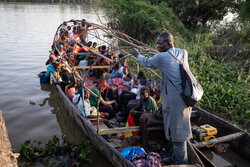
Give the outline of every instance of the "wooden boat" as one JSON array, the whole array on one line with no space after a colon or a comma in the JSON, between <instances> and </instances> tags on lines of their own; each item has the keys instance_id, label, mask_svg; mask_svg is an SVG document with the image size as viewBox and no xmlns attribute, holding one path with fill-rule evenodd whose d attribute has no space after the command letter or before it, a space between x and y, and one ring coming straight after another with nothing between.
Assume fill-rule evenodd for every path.
<instances>
[{"instance_id":1,"label":"wooden boat","mask_svg":"<svg viewBox=\"0 0 250 167\"><path fill-rule=\"evenodd\" d=\"M115 166L131 166L135 166L131 162L121 155L120 151L125 147L116 140L112 139L112 134L119 132L127 132L138 131L139 129L138 127L128 128L125 127L121 128L113 128L109 129L104 125L93 125L88 118L84 117L82 113L78 110L76 106L72 103L58 84L55 84L57 90L62 99L64 106L75 120L82 130L89 138L92 142L95 147ZM153 52L154 54L155 50L154 49L148 48L148 46L125 35L117 31L102 27L98 25L91 23L87 23L92 25L92 30L96 33L95 37L99 37L96 32L100 30L104 31L106 34L115 36L111 33L115 33L120 35L124 35L126 39L128 39L133 47L139 48L143 50L147 50L147 53ZM204 166L198 155L196 153L191 143L189 141L187 147L188 151L188 155L189 165L194 166ZM94 51L90 48L74 40L78 45L85 47L93 54L102 57L106 59L104 56L99 53ZM51 83L57 83L58 81L56 75L53 73L51 73ZM84 72L77 75L80 79L83 75L87 82L87 74L85 70ZM129 47L117 47L120 52L127 53L126 49ZM58 29L54 39L54 44L58 36L61 25ZM157 127L153 127L148 130L162 130L162 128ZM127 41L120 37L116 37L121 41L125 42ZM91 66L85 67L79 67L84 69L89 68L93 68L92 64ZM147 69L150 71L155 72L150 69ZM113 44L106 42L110 45ZM131 41L135 41L132 44ZM97 38L100 40L102 39ZM132 146L134 145L129 145Z\"/></svg>"}]
</instances>

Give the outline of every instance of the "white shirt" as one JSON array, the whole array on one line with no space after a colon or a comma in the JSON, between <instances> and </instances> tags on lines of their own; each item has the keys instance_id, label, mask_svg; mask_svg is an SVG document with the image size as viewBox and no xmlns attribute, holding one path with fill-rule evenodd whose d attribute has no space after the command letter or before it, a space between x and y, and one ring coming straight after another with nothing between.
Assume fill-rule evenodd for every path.
<instances>
[{"instance_id":1,"label":"white shirt","mask_svg":"<svg viewBox=\"0 0 250 167\"><path fill-rule=\"evenodd\" d=\"M77 105L80 94L76 94L77 92L78 91L74 91L72 95L72 103L76 105Z\"/></svg>"},{"instance_id":2,"label":"white shirt","mask_svg":"<svg viewBox=\"0 0 250 167\"><path fill-rule=\"evenodd\" d=\"M83 103L82 98L81 96L78 105L77 103L78 111L79 109L84 116L88 116L92 113L90 113L91 109L91 107L88 99L85 99L84 101L85 113L83 109Z\"/></svg>"}]
</instances>

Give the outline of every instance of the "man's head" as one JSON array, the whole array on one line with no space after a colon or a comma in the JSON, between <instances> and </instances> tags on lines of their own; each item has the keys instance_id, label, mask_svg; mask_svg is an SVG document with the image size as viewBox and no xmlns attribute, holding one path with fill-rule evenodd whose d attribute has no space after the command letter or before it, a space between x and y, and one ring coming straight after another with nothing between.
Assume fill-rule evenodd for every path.
<instances>
[{"instance_id":1,"label":"man's head","mask_svg":"<svg viewBox=\"0 0 250 167\"><path fill-rule=\"evenodd\" d=\"M146 87L142 88L141 87L140 94L140 99L143 101L147 100L149 96L150 92L148 88Z\"/></svg>"},{"instance_id":2,"label":"man's head","mask_svg":"<svg viewBox=\"0 0 250 167\"><path fill-rule=\"evenodd\" d=\"M174 47L174 39L172 34L168 32L163 32L165 33L160 34L157 39L157 47L159 52L165 52L169 49Z\"/></svg>"}]
</instances>

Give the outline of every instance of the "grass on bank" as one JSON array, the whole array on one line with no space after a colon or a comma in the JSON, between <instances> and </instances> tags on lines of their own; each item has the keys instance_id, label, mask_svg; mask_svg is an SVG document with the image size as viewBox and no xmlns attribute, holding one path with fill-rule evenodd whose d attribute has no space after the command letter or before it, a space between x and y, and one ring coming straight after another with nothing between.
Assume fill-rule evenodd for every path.
<instances>
[{"instance_id":1,"label":"grass on bank","mask_svg":"<svg viewBox=\"0 0 250 167\"><path fill-rule=\"evenodd\" d=\"M92 148L89 141L83 143L79 145L75 145L71 144L67 141L65 136L62 136L63 141L61 142L60 142L58 137L57 136L53 136L48 142L48 143L44 145L39 141L33 140L34 141L29 140L25 141L22 145L19 151L20 155L19 160L19 164L22 166L35 166L41 164L45 165L46 166L73 166L77 167L84 166L90 166L93 160L89 158L92 150Z\"/></svg>"},{"instance_id":2,"label":"grass on bank","mask_svg":"<svg viewBox=\"0 0 250 167\"><path fill-rule=\"evenodd\" d=\"M136 39L149 44L154 47L156 38L162 31L170 31L175 36L175 47L179 48L183 48L187 50L189 54L189 64L192 71L200 82L205 92L199 106L211 112L230 120L234 123L238 124L249 131L250 125L250 119L249 84L249 75L247 71L240 68L236 68L230 63L224 63L221 61L217 61L211 58L211 48L216 47L212 34L207 31L199 32L192 32L184 28L184 26L168 7L166 3L162 3L158 5L154 6L144 1L138 0L105 0L103 4L106 10L106 17L109 22L108 25L125 33ZM246 57L250 50L238 56ZM147 71L145 68L143 70Z\"/></svg>"}]
</instances>

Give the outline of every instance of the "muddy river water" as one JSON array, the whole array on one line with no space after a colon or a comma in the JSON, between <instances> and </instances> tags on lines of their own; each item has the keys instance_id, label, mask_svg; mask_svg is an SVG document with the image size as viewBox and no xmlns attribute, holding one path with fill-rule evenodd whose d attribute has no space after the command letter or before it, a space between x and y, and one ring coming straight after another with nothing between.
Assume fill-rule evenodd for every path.
<instances>
[{"instance_id":1,"label":"muddy river water","mask_svg":"<svg viewBox=\"0 0 250 167\"><path fill-rule=\"evenodd\" d=\"M80 6L76 5L72 6L68 5L46 5L14 4L0 4L0 110L2 111L8 131L10 140L13 148L18 151L21 145L25 140L34 139L41 141L45 143L55 135L59 137L63 134L73 143L79 143L87 139L71 117L60 105L60 99L55 91L50 85L41 85L36 75L40 72L46 69L45 63L48 58L49 51L53 38L55 32L57 28L63 21L73 19L85 19L90 22L99 23L98 17L91 6L87 5ZM236 159L232 162L225 157L219 156L213 152L205 151L217 166L231 166L245 160ZM94 160L93 166L112 166L99 152L94 149L92 156ZM250 163L244 163L238 166L248 166ZM229 157L235 157L234 153L229 153ZM98 13L102 13L100 10Z\"/></svg>"}]
</instances>

